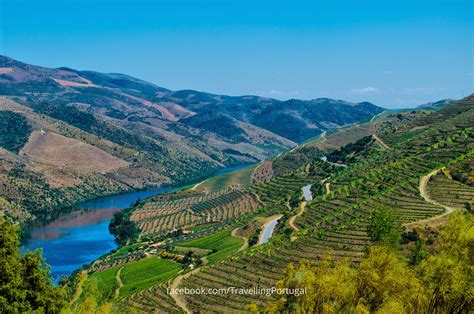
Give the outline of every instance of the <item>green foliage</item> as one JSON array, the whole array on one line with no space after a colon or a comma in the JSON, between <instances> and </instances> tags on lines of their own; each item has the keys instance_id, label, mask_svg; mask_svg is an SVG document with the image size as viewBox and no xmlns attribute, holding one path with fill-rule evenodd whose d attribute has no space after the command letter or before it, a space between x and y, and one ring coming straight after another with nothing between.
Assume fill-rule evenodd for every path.
<instances>
[{"instance_id":1,"label":"green foliage","mask_svg":"<svg viewBox=\"0 0 474 314\"><path fill-rule=\"evenodd\" d=\"M127 296L135 292L145 289L158 283L169 279L175 277L181 268L181 264L168 260L155 257L149 257L132 263L126 264L121 271L121 278L124 286L120 289L120 296Z\"/></svg>"},{"instance_id":2,"label":"green foliage","mask_svg":"<svg viewBox=\"0 0 474 314\"><path fill-rule=\"evenodd\" d=\"M400 242L402 229L400 219L391 210L384 208L376 208L371 214L369 218L369 223L367 229L369 235L374 243L376 243L394 247L398 246Z\"/></svg>"},{"instance_id":3,"label":"green foliage","mask_svg":"<svg viewBox=\"0 0 474 314\"><path fill-rule=\"evenodd\" d=\"M32 131L31 127L24 116L18 113L10 111L0 111L0 146L10 151L17 153L21 150L28 140L29 136Z\"/></svg>"},{"instance_id":4,"label":"green foliage","mask_svg":"<svg viewBox=\"0 0 474 314\"><path fill-rule=\"evenodd\" d=\"M394 251L386 247L376 246L371 249L368 256L362 261L359 268L353 268L348 260L341 260L334 264L329 256L317 268L306 262L302 262L297 268L289 264L285 278L277 283L278 288L305 289L305 293L299 296L295 295L283 295L276 301L271 303L265 308L265 313L279 313L287 311L299 313L328 313L351 312L374 312L378 310L391 312L387 309L403 309L407 312L416 312L422 300L417 292L421 287L420 281L416 279L414 272L406 268L403 262Z\"/></svg>"},{"instance_id":5,"label":"green foliage","mask_svg":"<svg viewBox=\"0 0 474 314\"><path fill-rule=\"evenodd\" d=\"M33 311L53 313L59 313L66 304L67 296L63 288L53 286L49 275L49 269L41 256L41 251L28 252L22 256L18 247L19 243L19 237L16 229L11 223L0 217L0 312L5 313L21 313Z\"/></svg>"},{"instance_id":6,"label":"green foliage","mask_svg":"<svg viewBox=\"0 0 474 314\"><path fill-rule=\"evenodd\" d=\"M423 240L419 239L420 240L417 240L414 246L410 248L409 260L409 264L412 265L417 265L423 261L428 255L428 252L424 244Z\"/></svg>"},{"instance_id":7,"label":"green foliage","mask_svg":"<svg viewBox=\"0 0 474 314\"><path fill-rule=\"evenodd\" d=\"M207 257L210 262L214 262L222 259L236 252L242 244L243 240L239 238L231 237L231 229L227 229L198 239L197 239L178 244L182 247L195 247L197 248L211 250L211 254Z\"/></svg>"},{"instance_id":8,"label":"green foliage","mask_svg":"<svg viewBox=\"0 0 474 314\"><path fill-rule=\"evenodd\" d=\"M248 243L249 246L253 246L257 244L258 243L261 231L262 231L261 228L257 228L249 238Z\"/></svg>"},{"instance_id":9,"label":"green foliage","mask_svg":"<svg viewBox=\"0 0 474 314\"><path fill-rule=\"evenodd\" d=\"M474 216L470 213L458 213L451 218L449 224L444 227L441 232L439 238L439 249L438 253L428 257L420 264L418 270L426 288L429 296L428 313L440 312L447 313L466 313L470 311L474 305L474 289L473 285L474 279Z\"/></svg>"},{"instance_id":10,"label":"green foliage","mask_svg":"<svg viewBox=\"0 0 474 314\"><path fill-rule=\"evenodd\" d=\"M128 241L136 239L139 233L139 229L137 228L135 223L129 219L130 215L130 211L124 210L126 211L120 211L115 213L110 223L109 228L110 232L115 236L117 241L122 245L126 244Z\"/></svg>"},{"instance_id":11,"label":"green foliage","mask_svg":"<svg viewBox=\"0 0 474 314\"><path fill-rule=\"evenodd\" d=\"M276 295L277 299L268 303L262 311L268 313L280 313L284 312L301 313L338 313L342 312L371 313L468 313L474 304L474 298L472 282L474 278L473 267L474 220L472 214L458 214L451 219L448 225L443 228L439 238L439 251L422 260L420 264L412 267L392 247L379 245L371 247L368 254L360 263L359 267L352 267L349 261L343 260L333 263L330 257L324 259L320 265L314 266L304 261L297 267L291 264L288 266L285 277L277 283L277 288L305 289L305 293L298 296L291 294ZM253 306L252 311L259 311L258 307ZM419 258L421 250L417 249Z\"/></svg>"}]
</instances>

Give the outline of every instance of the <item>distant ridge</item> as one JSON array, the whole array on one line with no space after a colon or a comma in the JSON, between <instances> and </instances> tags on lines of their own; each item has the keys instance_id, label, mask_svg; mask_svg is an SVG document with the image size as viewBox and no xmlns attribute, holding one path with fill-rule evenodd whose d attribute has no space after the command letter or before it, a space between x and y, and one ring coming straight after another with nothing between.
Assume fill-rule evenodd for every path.
<instances>
[{"instance_id":1,"label":"distant ridge","mask_svg":"<svg viewBox=\"0 0 474 314\"><path fill-rule=\"evenodd\" d=\"M322 98L307 101L294 99L285 101L251 95L241 96L226 96L191 90L173 91L124 74L74 70L68 67L50 68L27 64L5 56L0 56L0 110L10 122L0 126L0 148L5 150L0 152L8 157L0 159L0 194L6 195L13 216L43 215L52 208L59 208L93 196L166 184L183 184L193 182L209 175L221 167L257 162L278 154L328 130L369 119L384 109L367 102L358 103ZM8 134L14 124L28 125L21 134ZM98 165L87 165L87 156L80 155L84 150L90 153ZM12 190L10 182L2 191L2 181L17 182ZM102 172L99 165L110 163ZM56 147L56 152L52 154L51 147Z\"/></svg>"}]
</instances>

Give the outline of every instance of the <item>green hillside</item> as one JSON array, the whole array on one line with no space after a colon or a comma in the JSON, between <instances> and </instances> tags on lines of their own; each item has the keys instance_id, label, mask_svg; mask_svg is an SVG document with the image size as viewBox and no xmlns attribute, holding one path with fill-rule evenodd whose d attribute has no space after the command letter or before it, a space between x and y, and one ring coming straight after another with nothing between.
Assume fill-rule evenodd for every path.
<instances>
[{"instance_id":1,"label":"green hillside","mask_svg":"<svg viewBox=\"0 0 474 314\"><path fill-rule=\"evenodd\" d=\"M326 135L321 139L295 149L254 168L252 178L266 178L250 185L238 186L208 193L196 189L160 196L141 203L133 209L131 219L141 231L142 252L176 260L185 255L191 263L182 262L185 274L135 293L132 297L113 300L117 307L133 308L145 312L160 309L166 312L196 311L201 313L256 311L275 313L305 308L318 312L322 309L332 312L361 310L371 312L466 312L472 305L472 240L474 193L472 182L472 165L474 161L474 95L433 112L409 111L371 121L370 129L358 132L358 139L351 128ZM274 286L291 288L306 287L311 297L259 293L169 295L165 288L218 289L229 287L269 289ZM259 235L263 227L261 217L275 216L282 216L268 244L260 244L249 240ZM229 235L245 244L226 258L212 259L223 248L212 243L227 243ZM123 259L106 257L100 261L100 271L128 261ZM310 183L313 201L303 200L301 188ZM344 131L351 135L353 143L343 143ZM347 282L346 291L334 283Z\"/></svg>"},{"instance_id":2,"label":"green hillside","mask_svg":"<svg viewBox=\"0 0 474 314\"><path fill-rule=\"evenodd\" d=\"M18 223L30 222L36 219L49 220L80 201L104 195L167 185L185 185L194 183L208 177L219 168L256 163L283 152L324 131L369 119L384 110L370 103L351 103L337 100L321 99L310 101L283 101L255 96L224 96L189 90L172 91L127 75L80 71L64 67L56 69L28 64L0 55L0 68L5 70L0 75L0 178L1 214Z\"/></svg>"}]
</instances>

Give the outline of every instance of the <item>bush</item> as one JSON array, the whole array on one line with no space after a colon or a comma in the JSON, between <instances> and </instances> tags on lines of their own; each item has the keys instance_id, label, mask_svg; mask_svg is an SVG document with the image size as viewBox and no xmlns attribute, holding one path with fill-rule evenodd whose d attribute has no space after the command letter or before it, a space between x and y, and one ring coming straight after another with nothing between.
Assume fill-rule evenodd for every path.
<instances>
[{"instance_id":1,"label":"bush","mask_svg":"<svg viewBox=\"0 0 474 314\"><path fill-rule=\"evenodd\" d=\"M382 244L388 246L395 247L399 245L401 237L402 226L398 216L391 211L385 208L376 208L371 214L369 218L369 223L367 229L369 235L374 243Z\"/></svg>"},{"instance_id":2,"label":"bush","mask_svg":"<svg viewBox=\"0 0 474 314\"><path fill-rule=\"evenodd\" d=\"M21 150L28 140L30 133L31 135L32 129L28 123L26 118L22 115L18 113L10 111L0 111L0 146L10 151L17 153Z\"/></svg>"}]
</instances>

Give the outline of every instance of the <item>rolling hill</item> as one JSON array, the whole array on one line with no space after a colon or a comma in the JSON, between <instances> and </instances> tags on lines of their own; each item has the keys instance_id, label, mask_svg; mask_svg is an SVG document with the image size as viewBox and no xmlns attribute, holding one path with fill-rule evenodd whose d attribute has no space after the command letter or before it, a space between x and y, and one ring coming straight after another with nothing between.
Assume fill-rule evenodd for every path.
<instances>
[{"instance_id":1,"label":"rolling hill","mask_svg":"<svg viewBox=\"0 0 474 314\"><path fill-rule=\"evenodd\" d=\"M78 201L100 195L167 184L186 184L207 177L218 168L246 163L255 163L275 155L325 131L369 119L384 110L370 103L357 104L328 99L282 101L255 96L233 96L217 95L190 90L172 91L123 74L80 71L64 67L55 69L26 64L0 55L0 113L4 118L0 124L0 204L3 214L20 221L37 217L46 218L57 213L58 209L69 206Z\"/></svg>"},{"instance_id":2,"label":"rolling hill","mask_svg":"<svg viewBox=\"0 0 474 314\"><path fill-rule=\"evenodd\" d=\"M328 292L326 303L333 308L368 308L376 310L394 302L391 298L399 292L398 285L394 289L379 283L396 279L383 277L394 260L404 263L411 258L417 245L423 245L424 252L406 271L407 276L421 273L421 286L415 290L428 298L418 302L405 297L396 301L405 306L416 306L419 312L447 311L457 308L468 309L472 304L469 251L473 236L466 237L472 228L472 210L474 203L472 168L474 157L474 95L454 102L436 111L416 110L382 117L330 133L250 168L215 179L222 183L220 189L206 180L190 189L161 195L141 202L130 210L130 220L136 224L140 233L136 241L100 259L87 268L91 275L83 283L86 289L96 281L104 283L105 277L120 276L120 269L134 269L149 259L148 254L183 265L184 273L151 281L138 278L125 283L126 289L120 288L114 280L108 280L103 292L81 295L82 300L87 297L142 312L156 311L170 313L197 312L202 313L264 311L272 304L291 312L291 306L308 299L286 295L255 293L251 289L269 289L284 284L281 280L294 274L296 279L287 281L287 287L316 287L316 281L304 282L309 264L326 277L332 267L345 270L342 275L362 270L359 276L380 272L370 278L375 283L363 281L358 287L371 293L366 295L350 295L350 303L338 303L334 296L339 296L337 288ZM380 212L391 213L383 219L397 219L401 238L395 237L394 245L401 256L368 265L375 257L369 252L377 252L385 259L387 249L368 249L380 242L373 230L374 219ZM229 287L250 289L244 293L170 294L167 289L185 288L193 290L224 291ZM265 225L278 216L279 221L268 244L257 242ZM464 243L451 248L456 259L440 257L451 249L439 245L447 239ZM445 231L442 226L453 219L450 228L460 221L469 221L468 229ZM302 188L311 183L312 199L303 198ZM107 291L118 289L115 298L103 298ZM295 273L296 265L303 261L303 273ZM454 282L449 275L453 268L459 272ZM73 311L81 306L81 300L70 305ZM448 286L441 296L438 292L439 285ZM329 280L323 287L342 282ZM435 274L432 278L425 275L434 269ZM455 213L464 213L465 218L459 218ZM131 293L129 287L141 286ZM449 267L439 267L439 263L447 263Z\"/></svg>"}]
</instances>

